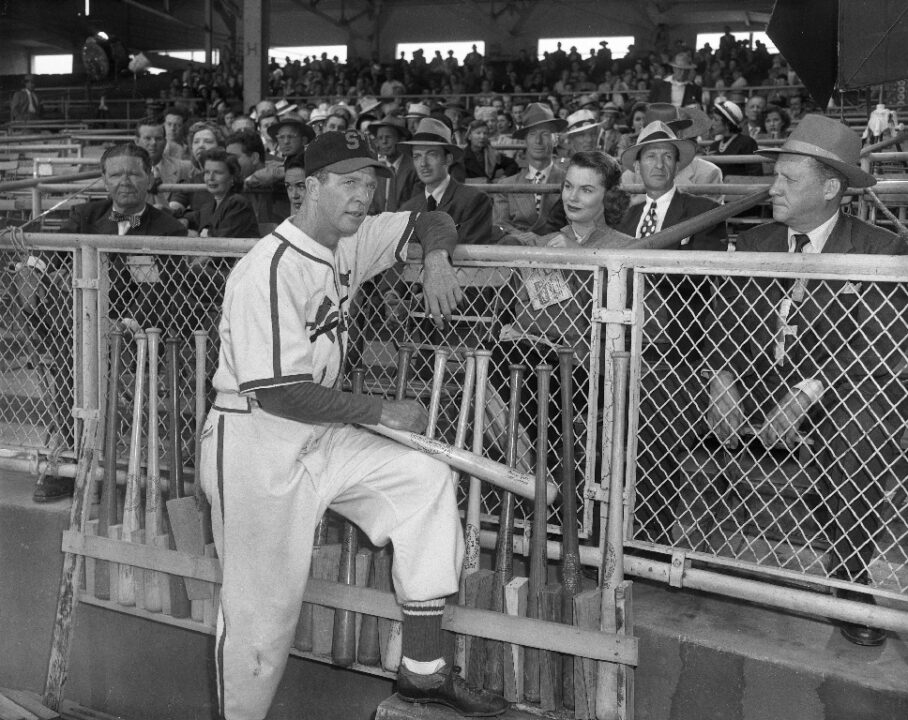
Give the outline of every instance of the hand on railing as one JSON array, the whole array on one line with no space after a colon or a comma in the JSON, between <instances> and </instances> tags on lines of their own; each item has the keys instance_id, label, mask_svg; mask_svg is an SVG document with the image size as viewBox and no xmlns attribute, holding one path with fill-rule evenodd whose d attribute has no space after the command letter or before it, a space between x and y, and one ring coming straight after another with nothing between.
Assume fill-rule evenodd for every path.
<instances>
[{"instance_id":1,"label":"hand on railing","mask_svg":"<svg viewBox=\"0 0 908 720\"><path fill-rule=\"evenodd\" d=\"M763 425L758 432L759 437L764 446L768 448L780 445L784 447L792 447L799 444L801 440L797 431L811 404L809 396L800 389L790 389L780 401L769 412Z\"/></svg>"}]
</instances>

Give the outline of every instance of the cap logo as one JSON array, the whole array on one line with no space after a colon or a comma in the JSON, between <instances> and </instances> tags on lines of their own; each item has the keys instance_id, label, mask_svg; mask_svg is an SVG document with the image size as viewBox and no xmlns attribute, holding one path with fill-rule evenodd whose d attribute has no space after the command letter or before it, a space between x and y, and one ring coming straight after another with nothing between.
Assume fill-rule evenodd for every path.
<instances>
[{"instance_id":1,"label":"cap logo","mask_svg":"<svg viewBox=\"0 0 908 720\"><path fill-rule=\"evenodd\" d=\"M346 145L348 149L352 150L356 150L360 148L360 136L358 132L354 130L350 130L345 133Z\"/></svg>"}]
</instances>

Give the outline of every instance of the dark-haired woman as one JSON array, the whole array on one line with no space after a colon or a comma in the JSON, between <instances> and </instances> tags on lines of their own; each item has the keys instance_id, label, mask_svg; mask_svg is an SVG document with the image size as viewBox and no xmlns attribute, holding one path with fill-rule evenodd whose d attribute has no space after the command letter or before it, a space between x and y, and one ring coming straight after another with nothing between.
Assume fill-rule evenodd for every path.
<instances>
[{"instance_id":1,"label":"dark-haired woman","mask_svg":"<svg viewBox=\"0 0 908 720\"><path fill-rule=\"evenodd\" d=\"M712 129L715 140L709 147L707 152L711 155L753 155L758 149L757 142L751 137L740 132L744 121L744 115L740 108L737 104L720 97L716 99L711 114L713 122ZM720 167L724 177L747 175L762 175L762 163L721 163Z\"/></svg>"}]
</instances>

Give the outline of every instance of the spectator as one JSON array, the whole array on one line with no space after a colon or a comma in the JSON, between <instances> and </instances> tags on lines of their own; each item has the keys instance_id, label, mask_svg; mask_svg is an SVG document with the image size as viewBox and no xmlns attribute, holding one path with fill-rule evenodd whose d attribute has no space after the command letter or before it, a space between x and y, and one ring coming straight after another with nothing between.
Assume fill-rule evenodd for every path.
<instances>
[{"instance_id":1,"label":"spectator","mask_svg":"<svg viewBox=\"0 0 908 720\"><path fill-rule=\"evenodd\" d=\"M184 108L177 106L171 106L164 112L164 124L166 143L164 154L178 159L189 160L189 153L186 138L186 130L188 122L188 114Z\"/></svg>"},{"instance_id":2,"label":"spectator","mask_svg":"<svg viewBox=\"0 0 908 720\"><path fill-rule=\"evenodd\" d=\"M714 140L708 149L708 154L721 155L753 155L757 149L757 142L749 136L741 133L741 126L744 120L743 112L736 104L718 97L712 110ZM736 163L732 164L724 163L722 166L724 177L762 174L762 166L758 163Z\"/></svg>"},{"instance_id":3,"label":"spectator","mask_svg":"<svg viewBox=\"0 0 908 720\"><path fill-rule=\"evenodd\" d=\"M157 189L160 184L174 184L190 182L193 175L193 166L189 161L165 154L166 134L164 123L160 120L150 118L137 123L135 143L149 154L152 167L152 182L149 188L148 203L159 209L171 212L169 204L174 195L173 191L162 192Z\"/></svg>"},{"instance_id":4,"label":"spectator","mask_svg":"<svg viewBox=\"0 0 908 720\"><path fill-rule=\"evenodd\" d=\"M26 75L23 79L23 85L22 89L16 91L11 98L11 119L14 121L30 121L39 119L42 113L42 105L35 91L34 79L32 75Z\"/></svg>"},{"instance_id":5,"label":"spectator","mask_svg":"<svg viewBox=\"0 0 908 720\"><path fill-rule=\"evenodd\" d=\"M276 156L281 159L294 154L305 148L305 146L315 138L315 134L311 127L296 113L288 113L276 119L278 120L267 128L270 137L276 144Z\"/></svg>"},{"instance_id":6,"label":"spectator","mask_svg":"<svg viewBox=\"0 0 908 720\"><path fill-rule=\"evenodd\" d=\"M763 124L763 116L767 101L766 96L755 94L748 99L744 109L745 121L742 125L741 132L753 138L757 138L765 132Z\"/></svg>"},{"instance_id":7,"label":"spectator","mask_svg":"<svg viewBox=\"0 0 908 720\"><path fill-rule=\"evenodd\" d=\"M453 144L450 129L442 122L432 117L421 121L411 139L399 143L411 157L419 179L422 185L410 199L402 204L400 209L407 211L445 211L457 225L458 244L489 244L492 227L492 201L487 195L459 182L450 176L450 167L463 153L462 149Z\"/></svg>"},{"instance_id":8,"label":"spectator","mask_svg":"<svg viewBox=\"0 0 908 720\"><path fill-rule=\"evenodd\" d=\"M290 205L290 210L288 217L298 214L306 195L305 176L305 152L301 151L285 159L284 164L284 178L287 197Z\"/></svg>"},{"instance_id":9,"label":"spectator","mask_svg":"<svg viewBox=\"0 0 908 720\"><path fill-rule=\"evenodd\" d=\"M262 177L250 180L255 174L263 171L267 175L267 164L264 146L258 133L247 130L228 135L225 142L227 152L236 157L239 164L242 183L242 193L254 209L258 223L278 223L285 219L290 213L285 191L279 181L273 182L266 187L262 184ZM276 160L270 162L275 165Z\"/></svg>"},{"instance_id":10,"label":"spectator","mask_svg":"<svg viewBox=\"0 0 908 720\"><path fill-rule=\"evenodd\" d=\"M869 565L891 542L878 537L887 490L903 483L904 473L896 467L902 452L895 440L908 424L908 396L897 372L906 362L908 302L904 286L882 283L795 279L791 281L734 277L724 284L716 305L715 352L711 354L707 424L720 441L736 446L747 422L753 425L764 448L793 448L799 431L810 432L819 475L816 484L830 542L830 573L836 578L861 585L870 582ZM885 256L906 254L904 239L842 212L842 198L849 187L870 187L876 178L860 169L860 137L840 122L821 115L806 115L781 148L759 151L777 158L771 194L774 221L740 234L737 252L816 253L853 253ZM841 633L851 642L867 646L882 645L887 635L877 628L840 622ZM849 590L836 590L840 598L874 603L874 597Z\"/></svg>"},{"instance_id":11,"label":"spectator","mask_svg":"<svg viewBox=\"0 0 908 720\"><path fill-rule=\"evenodd\" d=\"M484 120L475 120L468 126L467 139L467 146L464 151L463 159L466 172L467 182L488 183L517 169L517 165L512 159L502 156L490 146L488 138L488 127Z\"/></svg>"},{"instance_id":12,"label":"spectator","mask_svg":"<svg viewBox=\"0 0 908 720\"><path fill-rule=\"evenodd\" d=\"M216 147L204 152L201 158L203 169L203 179L207 190L198 201L193 203L193 209L185 215L191 229L203 237L259 237L257 216L247 198L239 192L243 184L243 175L238 158L220 147Z\"/></svg>"},{"instance_id":13,"label":"spectator","mask_svg":"<svg viewBox=\"0 0 908 720\"><path fill-rule=\"evenodd\" d=\"M649 95L649 102L667 102L682 107L702 104L702 86L691 81L691 74L696 68L689 55L685 51L676 54L669 63L672 69L672 76L665 80L654 81Z\"/></svg>"},{"instance_id":14,"label":"spectator","mask_svg":"<svg viewBox=\"0 0 908 720\"><path fill-rule=\"evenodd\" d=\"M629 132L624 133L618 145L618 154L635 144L640 133L646 124L646 117L647 103L639 102L632 106L630 113L628 115Z\"/></svg>"},{"instance_id":15,"label":"spectator","mask_svg":"<svg viewBox=\"0 0 908 720\"><path fill-rule=\"evenodd\" d=\"M787 137L790 125L790 119L786 110L777 105L767 105L764 111L763 118L763 122L765 129L765 133L759 137L772 139L783 138Z\"/></svg>"},{"instance_id":16,"label":"spectator","mask_svg":"<svg viewBox=\"0 0 908 720\"><path fill-rule=\"evenodd\" d=\"M424 103L414 102L408 103L406 113L404 116L407 126L407 131L412 134L415 130L420 120L430 116L430 107Z\"/></svg>"},{"instance_id":17,"label":"spectator","mask_svg":"<svg viewBox=\"0 0 908 720\"><path fill-rule=\"evenodd\" d=\"M555 118L550 108L540 103L530 103L524 113L525 124L514 133L515 139L526 141L526 169L503 178L498 182L510 184L520 184L530 186L540 184L561 184L565 172L554 163L554 133L563 131L567 124L564 120ZM557 194L545 193L495 193L493 222L506 233L532 232L539 234L553 208L559 201Z\"/></svg>"},{"instance_id":18,"label":"spectator","mask_svg":"<svg viewBox=\"0 0 908 720\"><path fill-rule=\"evenodd\" d=\"M391 116L370 125L369 132L374 138L378 159L390 169L390 177L380 177L376 179L377 185L370 212L396 211L413 196L419 179L410 153L402 152L401 141L409 140L411 135L403 118Z\"/></svg>"},{"instance_id":19,"label":"spectator","mask_svg":"<svg viewBox=\"0 0 908 720\"><path fill-rule=\"evenodd\" d=\"M602 128L599 122L597 113L588 109L581 109L568 116L566 130L560 135L567 143L567 158L580 151L587 152L597 149L598 142L600 137Z\"/></svg>"},{"instance_id":20,"label":"spectator","mask_svg":"<svg viewBox=\"0 0 908 720\"><path fill-rule=\"evenodd\" d=\"M616 126L616 122L620 112L619 108L612 102L608 101L602 107L600 112L601 126L601 149L609 155L616 156L622 133Z\"/></svg>"}]
</instances>

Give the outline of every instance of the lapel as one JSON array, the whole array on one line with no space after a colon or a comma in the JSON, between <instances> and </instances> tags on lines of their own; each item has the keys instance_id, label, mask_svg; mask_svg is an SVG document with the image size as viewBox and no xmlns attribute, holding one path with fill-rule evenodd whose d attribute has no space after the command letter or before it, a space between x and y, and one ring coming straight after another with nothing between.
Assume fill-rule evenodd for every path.
<instances>
[{"instance_id":1,"label":"lapel","mask_svg":"<svg viewBox=\"0 0 908 720\"><path fill-rule=\"evenodd\" d=\"M447 208L451 206L454 200L454 196L460 184L452 177L449 182L448 186L443 194L438 206L438 209Z\"/></svg>"},{"instance_id":2,"label":"lapel","mask_svg":"<svg viewBox=\"0 0 908 720\"><path fill-rule=\"evenodd\" d=\"M91 234L118 235L118 224L108 218L112 209L112 203L109 199L108 201L98 206L99 212L92 222L91 229Z\"/></svg>"},{"instance_id":3,"label":"lapel","mask_svg":"<svg viewBox=\"0 0 908 720\"><path fill-rule=\"evenodd\" d=\"M852 238L853 224L850 217L840 213L837 221L823 249L823 253L853 253L855 249Z\"/></svg>"},{"instance_id":4,"label":"lapel","mask_svg":"<svg viewBox=\"0 0 908 720\"><path fill-rule=\"evenodd\" d=\"M662 230L678 224L684 219L685 201L680 191L676 190L674 195L666 211L666 214L662 224Z\"/></svg>"}]
</instances>

